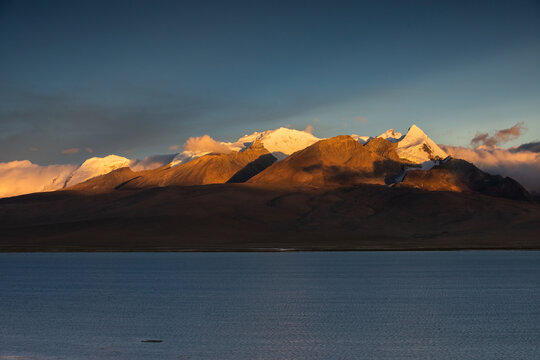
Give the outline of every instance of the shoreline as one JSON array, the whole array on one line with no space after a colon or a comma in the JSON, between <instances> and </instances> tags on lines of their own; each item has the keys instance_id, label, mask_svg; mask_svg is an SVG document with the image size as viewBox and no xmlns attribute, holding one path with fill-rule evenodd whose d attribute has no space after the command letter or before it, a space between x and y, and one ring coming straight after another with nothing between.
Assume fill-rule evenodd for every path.
<instances>
[{"instance_id":1,"label":"shoreline","mask_svg":"<svg viewBox=\"0 0 540 360\"><path fill-rule=\"evenodd\" d=\"M234 249L227 249L223 248L217 249L157 249L153 248L145 249L94 249L90 248L84 249L0 249L0 253L280 253L303 252L447 252L470 251L540 251L540 247L473 247L423 248L353 248L331 249L309 248L302 249L292 248L285 249L283 248L256 248Z\"/></svg>"}]
</instances>

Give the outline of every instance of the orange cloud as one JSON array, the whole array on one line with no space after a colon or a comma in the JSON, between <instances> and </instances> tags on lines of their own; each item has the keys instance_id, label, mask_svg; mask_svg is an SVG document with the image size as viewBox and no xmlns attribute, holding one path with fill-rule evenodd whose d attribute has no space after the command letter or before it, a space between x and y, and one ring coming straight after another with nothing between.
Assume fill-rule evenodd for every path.
<instances>
[{"instance_id":1,"label":"orange cloud","mask_svg":"<svg viewBox=\"0 0 540 360\"><path fill-rule=\"evenodd\" d=\"M314 128L311 124L307 124L309 125L304 129L304 132L306 132L310 134L313 134Z\"/></svg>"},{"instance_id":2,"label":"orange cloud","mask_svg":"<svg viewBox=\"0 0 540 360\"><path fill-rule=\"evenodd\" d=\"M180 149L180 145L172 145L168 147L168 150L171 151L176 151Z\"/></svg>"},{"instance_id":3,"label":"orange cloud","mask_svg":"<svg viewBox=\"0 0 540 360\"><path fill-rule=\"evenodd\" d=\"M70 149L66 149L62 150L62 154L75 154L79 152L79 148L68 148Z\"/></svg>"},{"instance_id":4,"label":"orange cloud","mask_svg":"<svg viewBox=\"0 0 540 360\"><path fill-rule=\"evenodd\" d=\"M200 137L192 137L188 139L184 145L184 151L198 152L221 153L228 153L232 151L225 145L215 140L208 135L204 135Z\"/></svg>"},{"instance_id":5,"label":"orange cloud","mask_svg":"<svg viewBox=\"0 0 540 360\"><path fill-rule=\"evenodd\" d=\"M360 116L355 116L354 118L355 122L360 123L366 123L368 122L368 118Z\"/></svg>"},{"instance_id":6,"label":"orange cloud","mask_svg":"<svg viewBox=\"0 0 540 360\"><path fill-rule=\"evenodd\" d=\"M0 197L5 197L37 192L54 190L62 188L66 180L77 167L76 165L57 165L41 166L34 164L27 160L13 161L6 163L0 163Z\"/></svg>"}]
</instances>

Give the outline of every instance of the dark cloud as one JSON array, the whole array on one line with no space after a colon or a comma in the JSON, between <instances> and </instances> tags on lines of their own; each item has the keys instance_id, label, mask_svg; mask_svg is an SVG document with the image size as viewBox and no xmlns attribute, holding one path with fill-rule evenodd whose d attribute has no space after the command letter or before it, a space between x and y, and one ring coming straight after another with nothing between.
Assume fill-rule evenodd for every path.
<instances>
[{"instance_id":1,"label":"dark cloud","mask_svg":"<svg viewBox=\"0 0 540 360\"><path fill-rule=\"evenodd\" d=\"M482 145L490 147L505 143L512 140L516 139L523 134L526 130L523 122L518 122L513 127L497 131L494 135L491 136L487 133L478 133L470 142L471 146L476 147Z\"/></svg>"},{"instance_id":2,"label":"dark cloud","mask_svg":"<svg viewBox=\"0 0 540 360\"><path fill-rule=\"evenodd\" d=\"M532 142L523 144L517 147L510 149L509 150L513 152L522 152L526 151L531 152L540 153L540 141L536 141L538 142Z\"/></svg>"},{"instance_id":3,"label":"dark cloud","mask_svg":"<svg viewBox=\"0 0 540 360\"><path fill-rule=\"evenodd\" d=\"M132 170L136 171L147 170L157 168L169 164L174 158L178 154L164 154L162 155L157 155L149 156L141 160L134 160L130 166Z\"/></svg>"},{"instance_id":4,"label":"dark cloud","mask_svg":"<svg viewBox=\"0 0 540 360\"><path fill-rule=\"evenodd\" d=\"M150 93L145 99L133 99L133 103L117 101L104 102L65 94L46 95L30 92L0 88L0 161L27 158L43 163L63 161L58 155L65 149L88 148L101 155L112 153L119 153L127 149L135 149L159 144L163 138L179 136L187 129L193 128L207 113L225 108L225 103L199 98L183 97L155 99ZM38 154L27 151L30 146L42 149ZM80 161L84 160L80 151Z\"/></svg>"},{"instance_id":5,"label":"dark cloud","mask_svg":"<svg viewBox=\"0 0 540 360\"><path fill-rule=\"evenodd\" d=\"M137 157L167 148L166 144L182 143L192 136L207 132L221 136L228 131L235 135L234 126L242 131L262 130L280 125L283 119L329 104L337 99L293 98L283 101L239 100L223 96L206 96L169 94L150 90L145 92L139 88L116 99L101 99L82 91L76 91L72 94L43 94L0 86L0 161L10 161L16 159L26 159L42 164L63 162L62 151L66 149L91 149L98 156L113 154L124 155L129 148ZM70 161L85 161L84 151L79 151ZM29 151L30 147L39 148L39 152ZM254 124L258 124L255 129L248 128Z\"/></svg>"}]
</instances>

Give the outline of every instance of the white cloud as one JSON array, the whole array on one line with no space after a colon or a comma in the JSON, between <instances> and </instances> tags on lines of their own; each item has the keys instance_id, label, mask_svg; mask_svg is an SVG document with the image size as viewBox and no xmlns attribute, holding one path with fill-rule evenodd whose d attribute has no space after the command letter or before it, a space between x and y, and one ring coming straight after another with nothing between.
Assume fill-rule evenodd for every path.
<instances>
[{"instance_id":1,"label":"white cloud","mask_svg":"<svg viewBox=\"0 0 540 360\"><path fill-rule=\"evenodd\" d=\"M13 161L6 163L0 163L0 197L6 197L13 196L35 192L55 190L62 188L66 180L77 167L76 165L57 165L41 166L34 164L27 160Z\"/></svg>"},{"instance_id":2,"label":"white cloud","mask_svg":"<svg viewBox=\"0 0 540 360\"><path fill-rule=\"evenodd\" d=\"M441 145L442 149L455 158L460 158L470 162L488 173L511 177L519 182L530 191L540 191L540 153L528 151L520 151L518 152L501 148L489 148L485 147L473 149L469 148L447 146Z\"/></svg>"}]
</instances>

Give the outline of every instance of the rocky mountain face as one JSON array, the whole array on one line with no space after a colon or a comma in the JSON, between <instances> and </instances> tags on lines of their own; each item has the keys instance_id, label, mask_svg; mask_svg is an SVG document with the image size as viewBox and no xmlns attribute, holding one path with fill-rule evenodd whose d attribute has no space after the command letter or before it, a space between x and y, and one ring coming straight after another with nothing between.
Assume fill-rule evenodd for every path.
<instances>
[{"instance_id":1,"label":"rocky mountain face","mask_svg":"<svg viewBox=\"0 0 540 360\"><path fill-rule=\"evenodd\" d=\"M395 153L395 146L387 140L381 139L374 139L363 145L349 136L338 136L333 138L322 140L306 148L271 166L248 181L252 183L282 186L299 185L317 186L334 185L348 185L361 183L382 184L388 184L404 170Z\"/></svg>"},{"instance_id":2,"label":"rocky mountain face","mask_svg":"<svg viewBox=\"0 0 540 360\"><path fill-rule=\"evenodd\" d=\"M48 183L52 181L54 186L36 186L37 189L55 190L61 188L91 193L156 187L201 185L246 182L272 187L307 186L312 187L369 184L415 188L430 191L474 192L494 196L520 200L531 199L526 190L514 180L484 173L473 165L458 159L450 159L447 154L416 125L412 125L404 135L391 129L377 137L344 135L326 139L319 139L308 132L282 128L246 135L234 142L218 142L207 136L199 138L168 164L148 170L134 171L141 162L114 155L90 158L75 169L70 168L57 177L43 177ZM19 170L34 169L38 166L27 166ZM217 151L208 153L211 147ZM50 166L50 172L56 169Z\"/></svg>"},{"instance_id":3,"label":"rocky mountain face","mask_svg":"<svg viewBox=\"0 0 540 360\"><path fill-rule=\"evenodd\" d=\"M43 251L74 250L203 250L207 251L238 250L313 249L317 250L402 249L540 248L540 205L531 200L526 190L515 180L485 173L464 160L450 158L417 127L413 127L404 135L390 131L378 137L340 136L318 140L305 133L296 138L296 133L284 130L260 133L244 138L240 148L222 153L197 154L190 160L177 165L170 163L155 169L133 171L123 158L103 158L89 162L79 170L80 179L92 178L59 191L0 199L0 250ZM288 141L284 146L279 144L279 139Z\"/></svg>"},{"instance_id":4,"label":"rocky mountain face","mask_svg":"<svg viewBox=\"0 0 540 360\"><path fill-rule=\"evenodd\" d=\"M373 184L403 187L411 187L428 191L474 192L482 194L519 200L527 200L531 198L522 186L512 179L487 174L464 160L446 158L443 162L438 155L419 165L399 156L399 142L392 142L381 137L373 138L363 144L351 137L343 135L319 141L279 161L266 149L261 141L257 140L246 149L240 152L235 151L225 154L207 154L177 166L166 166L158 169L135 172L127 168L119 169L69 188L74 191L99 192L169 186L186 186L229 183L250 183L273 187L306 186L310 187L333 186L346 186L358 184ZM418 143L414 146L416 151L424 144Z\"/></svg>"},{"instance_id":5,"label":"rocky mountain face","mask_svg":"<svg viewBox=\"0 0 540 360\"><path fill-rule=\"evenodd\" d=\"M531 196L518 182L510 178L497 175L491 175L482 171L472 164L464 160L458 159L450 159L428 170L416 170L408 171L403 181L396 185L403 187L413 187L425 190L434 191L476 192L487 195L512 199L517 200L530 200Z\"/></svg>"},{"instance_id":6,"label":"rocky mountain face","mask_svg":"<svg viewBox=\"0 0 540 360\"><path fill-rule=\"evenodd\" d=\"M216 184L230 182L244 182L276 161L275 157L266 150L259 141L255 141L250 147L241 152L234 151L226 154L209 154L199 157L188 162L177 166L167 166L156 169L135 172L127 168L119 169L79 184L69 188L69 190L100 192L127 189L173 186L183 186Z\"/></svg>"}]
</instances>

